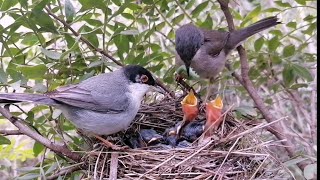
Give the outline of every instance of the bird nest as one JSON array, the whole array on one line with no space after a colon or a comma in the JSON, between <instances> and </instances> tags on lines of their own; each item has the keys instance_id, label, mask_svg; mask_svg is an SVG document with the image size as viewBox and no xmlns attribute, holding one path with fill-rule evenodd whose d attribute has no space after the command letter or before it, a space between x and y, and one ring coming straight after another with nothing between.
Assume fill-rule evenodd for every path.
<instances>
[{"instance_id":1,"label":"bird nest","mask_svg":"<svg viewBox=\"0 0 320 180\"><path fill-rule=\"evenodd\" d=\"M131 148L119 151L111 151L101 145L87 154L86 158L88 175L95 179L103 178L118 179L223 179L251 179L264 178L268 179L277 177L283 172L281 167L276 162L275 158L269 154L268 146L272 141L264 142L262 139L263 123L254 123L245 119L237 120L231 111L224 111L223 115L224 121L220 127L209 140L204 143L199 144L197 140L185 147L172 147L161 143L140 148ZM153 129L160 134L163 134L166 130L182 120L182 114L180 102L182 98L174 100L165 99L159 102L153 104L143 105L135 119L133 124L126 133L113 135L113 141L122 144L126 144L123 139L130 137L134 137L141 129ZM200 121L204 119L204 113L200 112L199 118L195 121Z\"/></svg>"}]
</instances>

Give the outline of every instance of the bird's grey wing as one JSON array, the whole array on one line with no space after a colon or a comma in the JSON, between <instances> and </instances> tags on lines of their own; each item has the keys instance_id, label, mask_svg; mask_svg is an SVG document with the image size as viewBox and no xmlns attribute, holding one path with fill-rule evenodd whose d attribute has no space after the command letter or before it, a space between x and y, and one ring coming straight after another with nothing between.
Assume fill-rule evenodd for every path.
<instances>
[{"instance_id":1,"label":"bird's grey wing","mask_svg":"<svg viewBox=\"0 0 320 180\"><path fill-rule=\"evenodd\" d=\"M118 91L114 87L110 86L103 89L103 93L99 92L94 88L84 88L78 85L71 85L67 86L61 87L52 92L47 93L46 95L55 100L69 105L77 107L96 111L112 113L118 113L123 111L127 108L129 104L127 95Z\"/></svg>"},{"instance_id":2,"label":"bird's grey wing","mask_svg":"<svg viewBox=\"0 0 320 180\"><path fill-rule=\"evenodd\" d=\"M224 49L229 37L229 33L227 32L218 31L212 30L203 30L204 34L204 43L202 47L201 48L205 50L207 53L213 57L218 56L223 49Z\"/></svg>"}]
</instances>

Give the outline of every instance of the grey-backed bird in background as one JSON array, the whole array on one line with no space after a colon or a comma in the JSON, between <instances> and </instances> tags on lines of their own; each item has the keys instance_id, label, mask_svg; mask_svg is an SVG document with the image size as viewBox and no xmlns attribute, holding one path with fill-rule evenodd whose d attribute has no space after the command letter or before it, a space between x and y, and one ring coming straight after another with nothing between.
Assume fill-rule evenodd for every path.
<instances>
[{"instance_id":1,"label":"grey-backed bird in background","mask_svg":"<svg viewBox=\"0 0 320 180\"><path fill-rule=\"evenodd\" d=\"M251 36L261 31L279 24L277 17L273 17L269 17L259 21L245 28L229 32L213 30L209 30L201 29L192 24L187 24L180 27L176 32L176 37L175 41L176 45L176 62L177 68L184 64L186 68L189 77L189 66L202 78L207 78L211 83L223 69L225 65L226 59L230 52L238 46L246 39ZM209 88L207 94L205 100L207 100L209 95Z\"/></svg>"},{"instance_id":2,"label":"grey-backed bird in background","mask_svg":"<svg viewBox=\"0 0 320 180\"><path fill-rule=\"evenodd\" d=\"M73 85L69 85L61 87L52 92L44 94L10 93L0 93L0 103L32 102L36 104L42 104L57 107L63 112L64 116L72 122L79 129L102 140L98 135L109 135L126 129L130 124L136 115L140 106L143 97L152 86L158 88L156 83L151 73L143 67L135 65L129 65L113 72L98 75L87 79L79 84ZM102 141L110 147L117 148L107 141Z\"/></svg>"}]
</instances>

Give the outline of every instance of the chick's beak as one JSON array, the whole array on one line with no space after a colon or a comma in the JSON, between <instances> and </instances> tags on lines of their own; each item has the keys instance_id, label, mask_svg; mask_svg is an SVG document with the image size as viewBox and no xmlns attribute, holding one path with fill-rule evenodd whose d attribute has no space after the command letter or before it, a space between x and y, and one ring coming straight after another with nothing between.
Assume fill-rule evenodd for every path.
<instances>
[{"instance_id":1,"label":"chick's beak","mask_svg":"<svg viewBox=\"0 0 320 180\"><path fill-rule=\"evenodd\" d=\"M196 96L194 94L193 90L190 90L189 94L185 97L184 98L181 102L183 114L184 114L182 123L177 127L177 133L179 134L184 127L197 117L198 113L199 113L198 106L198 100Z\"/></svg>"},{"instance_id":2,"label":"chick's beak","mask_svg":"<svg viewBox=\"0 0 320 180\"><path fill-rule=\"evenodd\" d=\"M223 119L221 116L222 112L223 104L222 100L220 96L217 96L217 98L213 100L208 103L206 103L206 122L205 127L206 135L209 136L211 135L213 130L217 130Z\"/></svg>"}]
</instances>

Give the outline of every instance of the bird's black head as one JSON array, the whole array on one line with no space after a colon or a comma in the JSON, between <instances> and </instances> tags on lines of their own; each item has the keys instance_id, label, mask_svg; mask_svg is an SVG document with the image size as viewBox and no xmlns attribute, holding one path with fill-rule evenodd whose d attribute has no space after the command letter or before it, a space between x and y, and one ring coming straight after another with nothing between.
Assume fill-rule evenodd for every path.
<instances>
[{"instance_id":1,"label":"bird's black head","mask_svg":"<svg viewBox=\"0 0 320 180\"><path fill-rule=\"evenodd\" d=\"M176 37L175 42L176 46L176 50L181 59L185 64L187 71L189 77L189 68L191 64L191 62L196 53L204 42L204 36L202 31L192 24L188 24L181 26L176 32Z\"/></svg>"},{"instance_id":2,"label":"bird's black head","mask_svg":"<svg viewBox=\"0 0 320 180\"><path fill-rule=\"evenodd\" d=\"M146 84L148 85L155 86L156 84L156 83L152 75L149 71L142 67L138 65L129 65L124 67L124 72L126 76L131 82L136 83Z\"/></svg>"}]
</instances>

